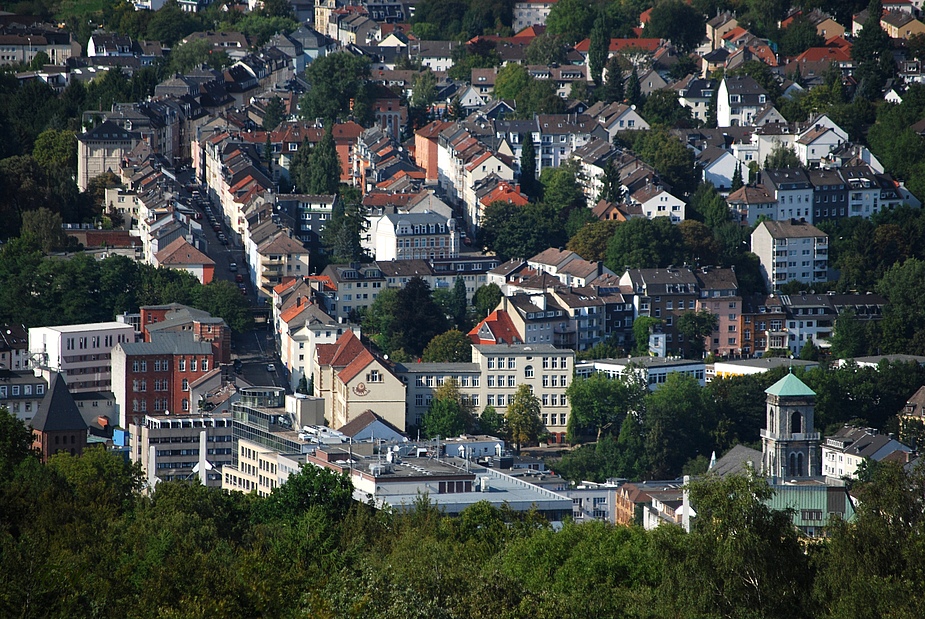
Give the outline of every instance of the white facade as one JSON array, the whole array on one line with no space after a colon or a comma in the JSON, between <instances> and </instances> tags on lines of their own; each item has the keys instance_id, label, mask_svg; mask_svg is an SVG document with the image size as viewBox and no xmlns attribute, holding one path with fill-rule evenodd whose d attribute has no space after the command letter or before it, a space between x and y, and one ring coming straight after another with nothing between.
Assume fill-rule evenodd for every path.
<instances>
[{"instance_id":1,"label":"white facade","mask_svg":"<svg viewBox=\"0 0 925 619\"><path fill-rule=\"evenodd\" d=\"M373 238L375 259L382 261L413 259L444 258L458 258L460 247L460 235L454 219L448 219L436 213L387 214L379 221Z\"/></svg>"},{"instance_id":2,"label":"white facade","mask_svg":"<svg viewBox=\"0 0 925 619\"><path fill-rule=\"evenodd\" d=\"M666 382L668 374L675 373L680 373L692 376L701 386L705 386L705 366L702 361L688 360L678 358L656 357L640 357L638 358L612 359L593 360L581 362L576 365L576 376L586 378L597 372L601 372L612 378L634 375L648 386L649 390L654 391L662 384Z\"/></svg>"},{"instance_id":3,"label":"white facade","mask_svg":"<svg viewBox=\"0 0 925 619\"><path fill-rule=\"evenodd\" d=\"M520 0L514 3L513 28L515 33L534 25L544 25L549 14L556 3L556 0Z\"/></svg>"},{"instance_id":4,"label":"white facade","mask_svg":"<svg viewBox=\"0 0 925 619\"><path fill-rule=\"evenodd\" d=\"M762 221L751 234L751 251L758 256L762 273L769 291L778 291L780 286L792 280L796 280L808 284L826 281L828 262L828 236L820 230L809 224L786 221Z\"/></svg>"},{"instance_id":5,"label":"white facade","mask_svg":"<svg viewBox=\"0 0 925 619\"><path fill-rule=\"evenodd\" d=\"M116 322L99 323L46 327L29 328L29 349L34 364L55 370L65 377L70 392L74 393L112 390L111 350L118 343L135 341L134 328L128 324Z\"/></svg>"}]
</instances>

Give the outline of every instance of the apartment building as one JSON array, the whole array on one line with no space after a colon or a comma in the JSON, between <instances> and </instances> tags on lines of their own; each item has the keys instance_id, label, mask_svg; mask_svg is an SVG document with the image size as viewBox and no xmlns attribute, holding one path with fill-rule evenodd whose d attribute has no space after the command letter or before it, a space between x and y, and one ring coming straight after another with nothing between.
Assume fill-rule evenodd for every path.
<instances>
[{"instance_id":1,"label":"apartment building","mask_svg":"<svg viewBox=\"0 0 925 619\"><path fill-rule=\"evenodd\" d=\"M782 285L794 280L810 285L814 283L827 281L828 255L828 238L826 234L811 224L793 220L783 221L762 221L751 234L751 251L758 256L761 270L768 290L773 292L779 290Z\"/></svg>"},{"instance_id":2,"label":"apartment building","mask_svg":"<svg viewBox=\"0 0 925 619\"><path fill-rule=\"evenodd\" d=\"M699 299L699 283L693 272L687 267L671 267L663 269L628 269L621 277L619 281L621 287L627 286L634 294L633 301L636 317L647 316L662 320L657 332L664 336L664 341L659 343L664 350L678 350L688 347L682 334L677 331L677 320L683 312L695 310Z\"/></svg>"},{"instance_id":3,"label":"apartment building","mask_svg":"<svg viewBox=\"0 0 925 619\"><path fill-rule=\"evenodd\" d=\"M36 367L47 368L64 376L70 391L74 393L112 390L112 353L114 346L135 341L134 328L130 325L118 322L97 323L29 328L29 353Z\"/></svg>"},{"instance_id":4,"label":"apartment building","mask_svg":"<svg viewBox=\"0 0 925 619\"><path fill-rule=\"evenodd\" d=\"M696 273L699 286L699 298L696 304L696 310L706 310L717 316L717 328L708 338L703 349L719 356L726 356L732 354L741 354L743 345L742 336L740 332L740 314L742 310L742 299L738 292L738 284L734 270L705 267Z\"/></svg>"},{"instance_id":5,"label":"apartment building","mask_svg":"<svg viewBox=\"0 0 925 619\"><path fill-rule=\"evenodd\" d=\"M221 487L221 475L218 468L232 463L232 426L230 413L212 415L194 414L185 415L146 414L128 426L131 441L129 453L132 462L138 462L146 472L149 480L155 478L160 481L186 481L197 478L207 487Z\"/></svg>"}]
</instances>

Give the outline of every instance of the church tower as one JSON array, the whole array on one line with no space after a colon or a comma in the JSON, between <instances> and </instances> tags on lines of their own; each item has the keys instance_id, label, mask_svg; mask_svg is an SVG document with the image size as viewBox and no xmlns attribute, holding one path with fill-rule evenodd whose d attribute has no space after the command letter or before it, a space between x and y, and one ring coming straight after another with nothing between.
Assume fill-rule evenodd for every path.
<instances>
[{"instance_id":1,"label":"church tower","mask_svg":"<svg viewBox=\"0 0 925 619\"><path fill-rule=\"evenodd\" d=\"M764 473L772 479L784 481L821 475L820 435L814 429L814 417L815 393L791 372L764 391L767 395L767 420L766 429L761 431Z\"/></svg>"}]
</instances>

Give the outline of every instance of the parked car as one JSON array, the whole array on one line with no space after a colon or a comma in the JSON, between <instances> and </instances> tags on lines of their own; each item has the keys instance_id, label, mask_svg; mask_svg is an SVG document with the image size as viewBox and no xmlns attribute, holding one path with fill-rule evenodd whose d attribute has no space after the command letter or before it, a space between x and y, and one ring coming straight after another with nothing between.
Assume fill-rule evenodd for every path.
<instances>
[{"instance_id":1,"label":"parked car","mask_svg":"<svg viewBox=\"0 0 925 619\"><path fill-rule=\"evenodd\" d=\"M267 371L271 373L274 372L275 372L275 365L273 364L268 364L266 367Z\"/></svg>"},{"instance_id":2,"label":"parked car","mask_svg":"<svg viewBox=\"0 0 925 619\"><path fill-rule=\"evenodd\" d=\"M229 265L229 270L232 272L236 272L237 270L237 266L236 262L231 262Z\"/></svg>"}]
</instances>

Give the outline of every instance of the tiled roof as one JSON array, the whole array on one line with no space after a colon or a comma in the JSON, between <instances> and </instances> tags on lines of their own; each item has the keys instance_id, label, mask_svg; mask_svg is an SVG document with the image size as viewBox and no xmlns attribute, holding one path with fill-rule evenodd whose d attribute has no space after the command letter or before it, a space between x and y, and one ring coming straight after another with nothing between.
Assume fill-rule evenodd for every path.
<instances>
[{"instance_id":1,"label":"tiled roof","mask_svg":"<svg viewBox=\"0 0 925 619\"><path fill-rule=\"evenodd\" d=\"M191 245L186 239L181 237L175 240L162 250L155 254L155 258L158 264L163 265L210 265L214 266L215 262L205 254Z\"/></svg>"}]
</instances>

